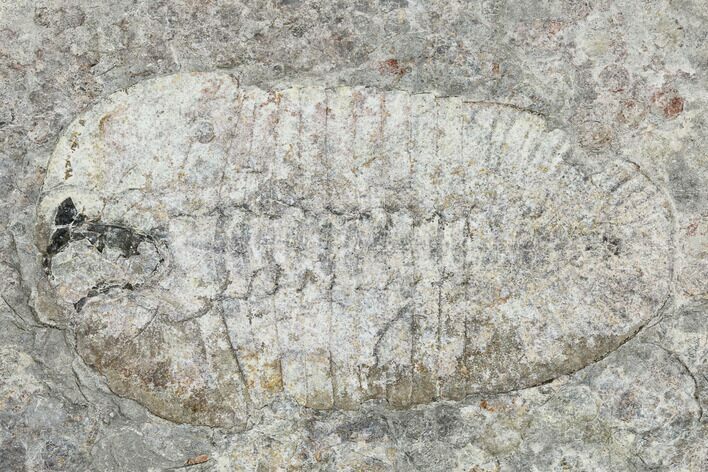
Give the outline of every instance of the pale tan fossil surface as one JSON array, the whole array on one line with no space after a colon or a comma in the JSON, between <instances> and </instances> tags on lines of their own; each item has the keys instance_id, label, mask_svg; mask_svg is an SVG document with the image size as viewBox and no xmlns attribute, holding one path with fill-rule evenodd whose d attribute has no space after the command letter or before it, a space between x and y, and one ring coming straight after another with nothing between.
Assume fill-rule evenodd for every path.
<instances>
[{"instance_id":1,"label":"pale tan fossil surface","mask_svg":"<svg viewBox=\"0 0 708 472\"><path fill-rule=\"evenodd\" d=\"M394 407L529 387L582 368L612 350L657 314L668 295L671 267L671 217L668 203L658 188L631 164L617 163L594 175L569 164L573 152L561 130L550 130L542 117L511 107L448 97L360 88L290 88L268 92L239 84L225 74L191 73L153 79L112 95L69 125L50 159L38 209L37 246L45 249L46 274L83 360L106 376L110 388L141 403L156 414L179 422L243 428L250 412L283 396L315 409L354 409L368 399L384 399Z\"/></svg>"},{"instance_id":2,"label":"pale tan fossil surface","mask_svg":"<svg viewBox=\"0 0 708 472\"><path fill-rule=\"evenodd\" d=\"M538 2L372 1L177 2L116 0L111 2L0 2L0 348L0 470L16 471L326 471L707 470L708 464L708 212L706 10L701 1Z\"/></svg>"}]
</instances>

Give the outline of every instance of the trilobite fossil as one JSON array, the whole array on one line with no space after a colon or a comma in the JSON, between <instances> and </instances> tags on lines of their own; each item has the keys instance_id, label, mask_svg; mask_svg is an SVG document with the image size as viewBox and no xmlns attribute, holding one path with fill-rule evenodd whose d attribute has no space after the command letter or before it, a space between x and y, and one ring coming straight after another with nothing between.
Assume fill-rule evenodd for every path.
<instances>
[{"instance_id":1,"label":"trilobite fossil","mask_svg":"<svg viewBox=\"0 0 708 472\"><path fill-rule=\"evenodd\" d=\"M528 387L578 369L615 348L654 315L668 294L671 262L670 215L661 192L631 164L608 164L602 173L587 173L568 162L573 149L563 130L551 129L543 117L517 108L450 97L363 88L294 87L272 92L241 86L226 74L192 73L153 79L113 94L76 119L61 138L49 162L38 211L37 244L43 251L47 280L67 318L80 355L120 395L135 399L154 413L174 421L225 427L244 427L248 413L283 395L307 407L353 409L370 399L384 400L396 407Z\"/></svg>"}]
</instances>

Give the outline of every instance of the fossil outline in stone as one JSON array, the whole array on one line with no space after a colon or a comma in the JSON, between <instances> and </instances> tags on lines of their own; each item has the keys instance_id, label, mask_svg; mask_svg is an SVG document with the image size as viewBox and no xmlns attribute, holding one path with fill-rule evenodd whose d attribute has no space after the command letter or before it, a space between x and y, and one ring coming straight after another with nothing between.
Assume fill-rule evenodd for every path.
<instances>
[{"instance_id":1,"label":"fossil outline in stone","mask_svg":"<svg viewBox=\"0 0 708 472\"><path fill-rule=\"evenodd\" d=\"M241 86L226 74L192 73L152 79L110 96L76 119L59 141L49 164L38 211L37 244L47 250L48 279L67 314L81 357L104 376L115 393L137 400L155 414L177 422L245 428L249 413L283 394L308 407L353 409L368 399L384 399L396 407L528 387L578 369L618 346L652 317L668 295L671 269L670 215L660 192L631 165L611 164L602 173L586 175L563 159L572 150L562 130L548 130L543 118L514 107L468 102L461 98L359 88L300 87L271 92ZM102 247L80 233L83 228L119 228L133 244L129 252L119 243ZM69 199L75 207L71 221L56 224ZM67 225L80 235L51 244Z\"/></svg>"}]
</instances>

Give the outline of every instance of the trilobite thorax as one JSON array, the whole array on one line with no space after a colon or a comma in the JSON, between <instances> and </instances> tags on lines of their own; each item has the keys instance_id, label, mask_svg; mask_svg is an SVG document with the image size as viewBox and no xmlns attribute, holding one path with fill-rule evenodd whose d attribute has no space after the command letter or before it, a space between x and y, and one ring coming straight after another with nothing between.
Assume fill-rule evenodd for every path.
<instances>
[{"instance_id":1,"label":"trilobite thorax","mask_svg":"<svg viewBox=\"0 0 708 472\"><path fill-rule=\"evenodd\" d=\"M78 118L63 135L50 161L38 213L37 239L44 249L48 280L68 312L81 358L102 374L115 392L133 398L160 416L177 421L218 426L243 426L249 412L283 395L311 408L353 408L373 398L399 407L441 399L458 399L475 392L491 393L531 386L579 368L617 346L653 315L668 293L670 267L669 218L664 201L653 185L630 165L609 165L604 173L589 175L566 163L571 148L562 130L551 130L540 116L508 106L467 102L463 98L357 88L296 87L271 92L240 86L227 75L198 73L153 79L112 95Z\"/></svg>"}]
</instances>

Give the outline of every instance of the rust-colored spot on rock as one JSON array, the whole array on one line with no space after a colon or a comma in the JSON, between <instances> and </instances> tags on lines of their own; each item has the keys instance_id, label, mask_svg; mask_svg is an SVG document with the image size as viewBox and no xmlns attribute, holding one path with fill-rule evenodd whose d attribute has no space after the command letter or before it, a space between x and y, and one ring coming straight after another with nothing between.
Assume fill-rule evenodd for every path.
<instances>
[{"instance_id":1,"label":"rust-colored spot on rock","mask_svg":"<svg viewBox=\"0 0 708 472\"><path fill-rule=\"evenodd\" d=\"M682 97L677 96L672 98L671 98L666 106L664 106L664 113L667 118L674 118L683 111L684 105L684 101Z\"/></svg>"},{"instance_id":2,"label":"rust-colored spot on rock","mask_svg":"<svg viewBox=\"0 0 708 472\"><path fill-rule=\"evenodd\" d=\"M185 466L188 466L201 464L207 462L209 459L208 455L204 454L188 459L185 463Z\"/></svg>"},{"instance_id":3,"label":"rust-colored spot on rock","mask_svg":"<svg viewBox=\"0 0 708 472\"><path fill-rule=\"evenodd\" d=\"M699 222L694 222L690 224L687 227L686 235L689 236L693 236L695 235L699 225Z\"/></svg>"},{"instance_id":4,"label":"rust-colored spot on rock","mask_svg":"<svg viewBox=\"0 0 708 472\"><path fill-rule=\"evenodd\" d=\"M548 36L550 38L556 35L563 27L563 23L557 20L551 20L546 24Z\"/></svg>"},{"instance_id":5,"label":"rust-colored spot on rock","mask_svg":"<svg viewBox=\"0 0 708 472\"><path fill-rule=\"evenodd\" d=\"M684 99L680 96L678 94L675 89L666 89L666 88L653 94L651 101L659 107L663 111L663 115L668 119L672 119L682 113L684 108Z\"/></svg>"},{"instance_id":6,"label":"rust-colored spot on rock","mask_svg":"<svg viewBox=\"0 0 708 472\"><path fill-rule=\"evenodd\" d=\"M71 163L71 162L68 158L65 162L65 167L64 180L68 180L73 174L73 169Z\"/></svg>"},{"instance_id":7,"label":"rust-colored spot on rock","mask_svg":"<svg viewBox=\"0 0 708 472\"><path fill-rule=\"evenodd\" d=\"M381 73L386 73L398 76L402 76L406 74L410 69L401 65L397 59L392 58L383 62L379 65L379 69Z\"/></svg>"},{"instance_id":8,"label":"rust-colored spot on rock","mask_svg":"<svg viewBox=\"0 0 708 472\"><path fill-rule=\"evenodd\" d=\"M78 139L79 133L75 132L71 134L70 144L70 148L73 152L74 151L79 147L79 144Z\"/></svg>"},{"instance_id":9,"label":"rust-colored spot on rock","mask_svg":"<svg viewBox=\"0 0 708 472\"><path fill-rule=\"evenodd\" d=\"M483 400L480 402L480 406L481 408L491 412L495 412L496 410L496 408L495 408L488 403L487 400Z\"/></svg>"}]
</instances>

